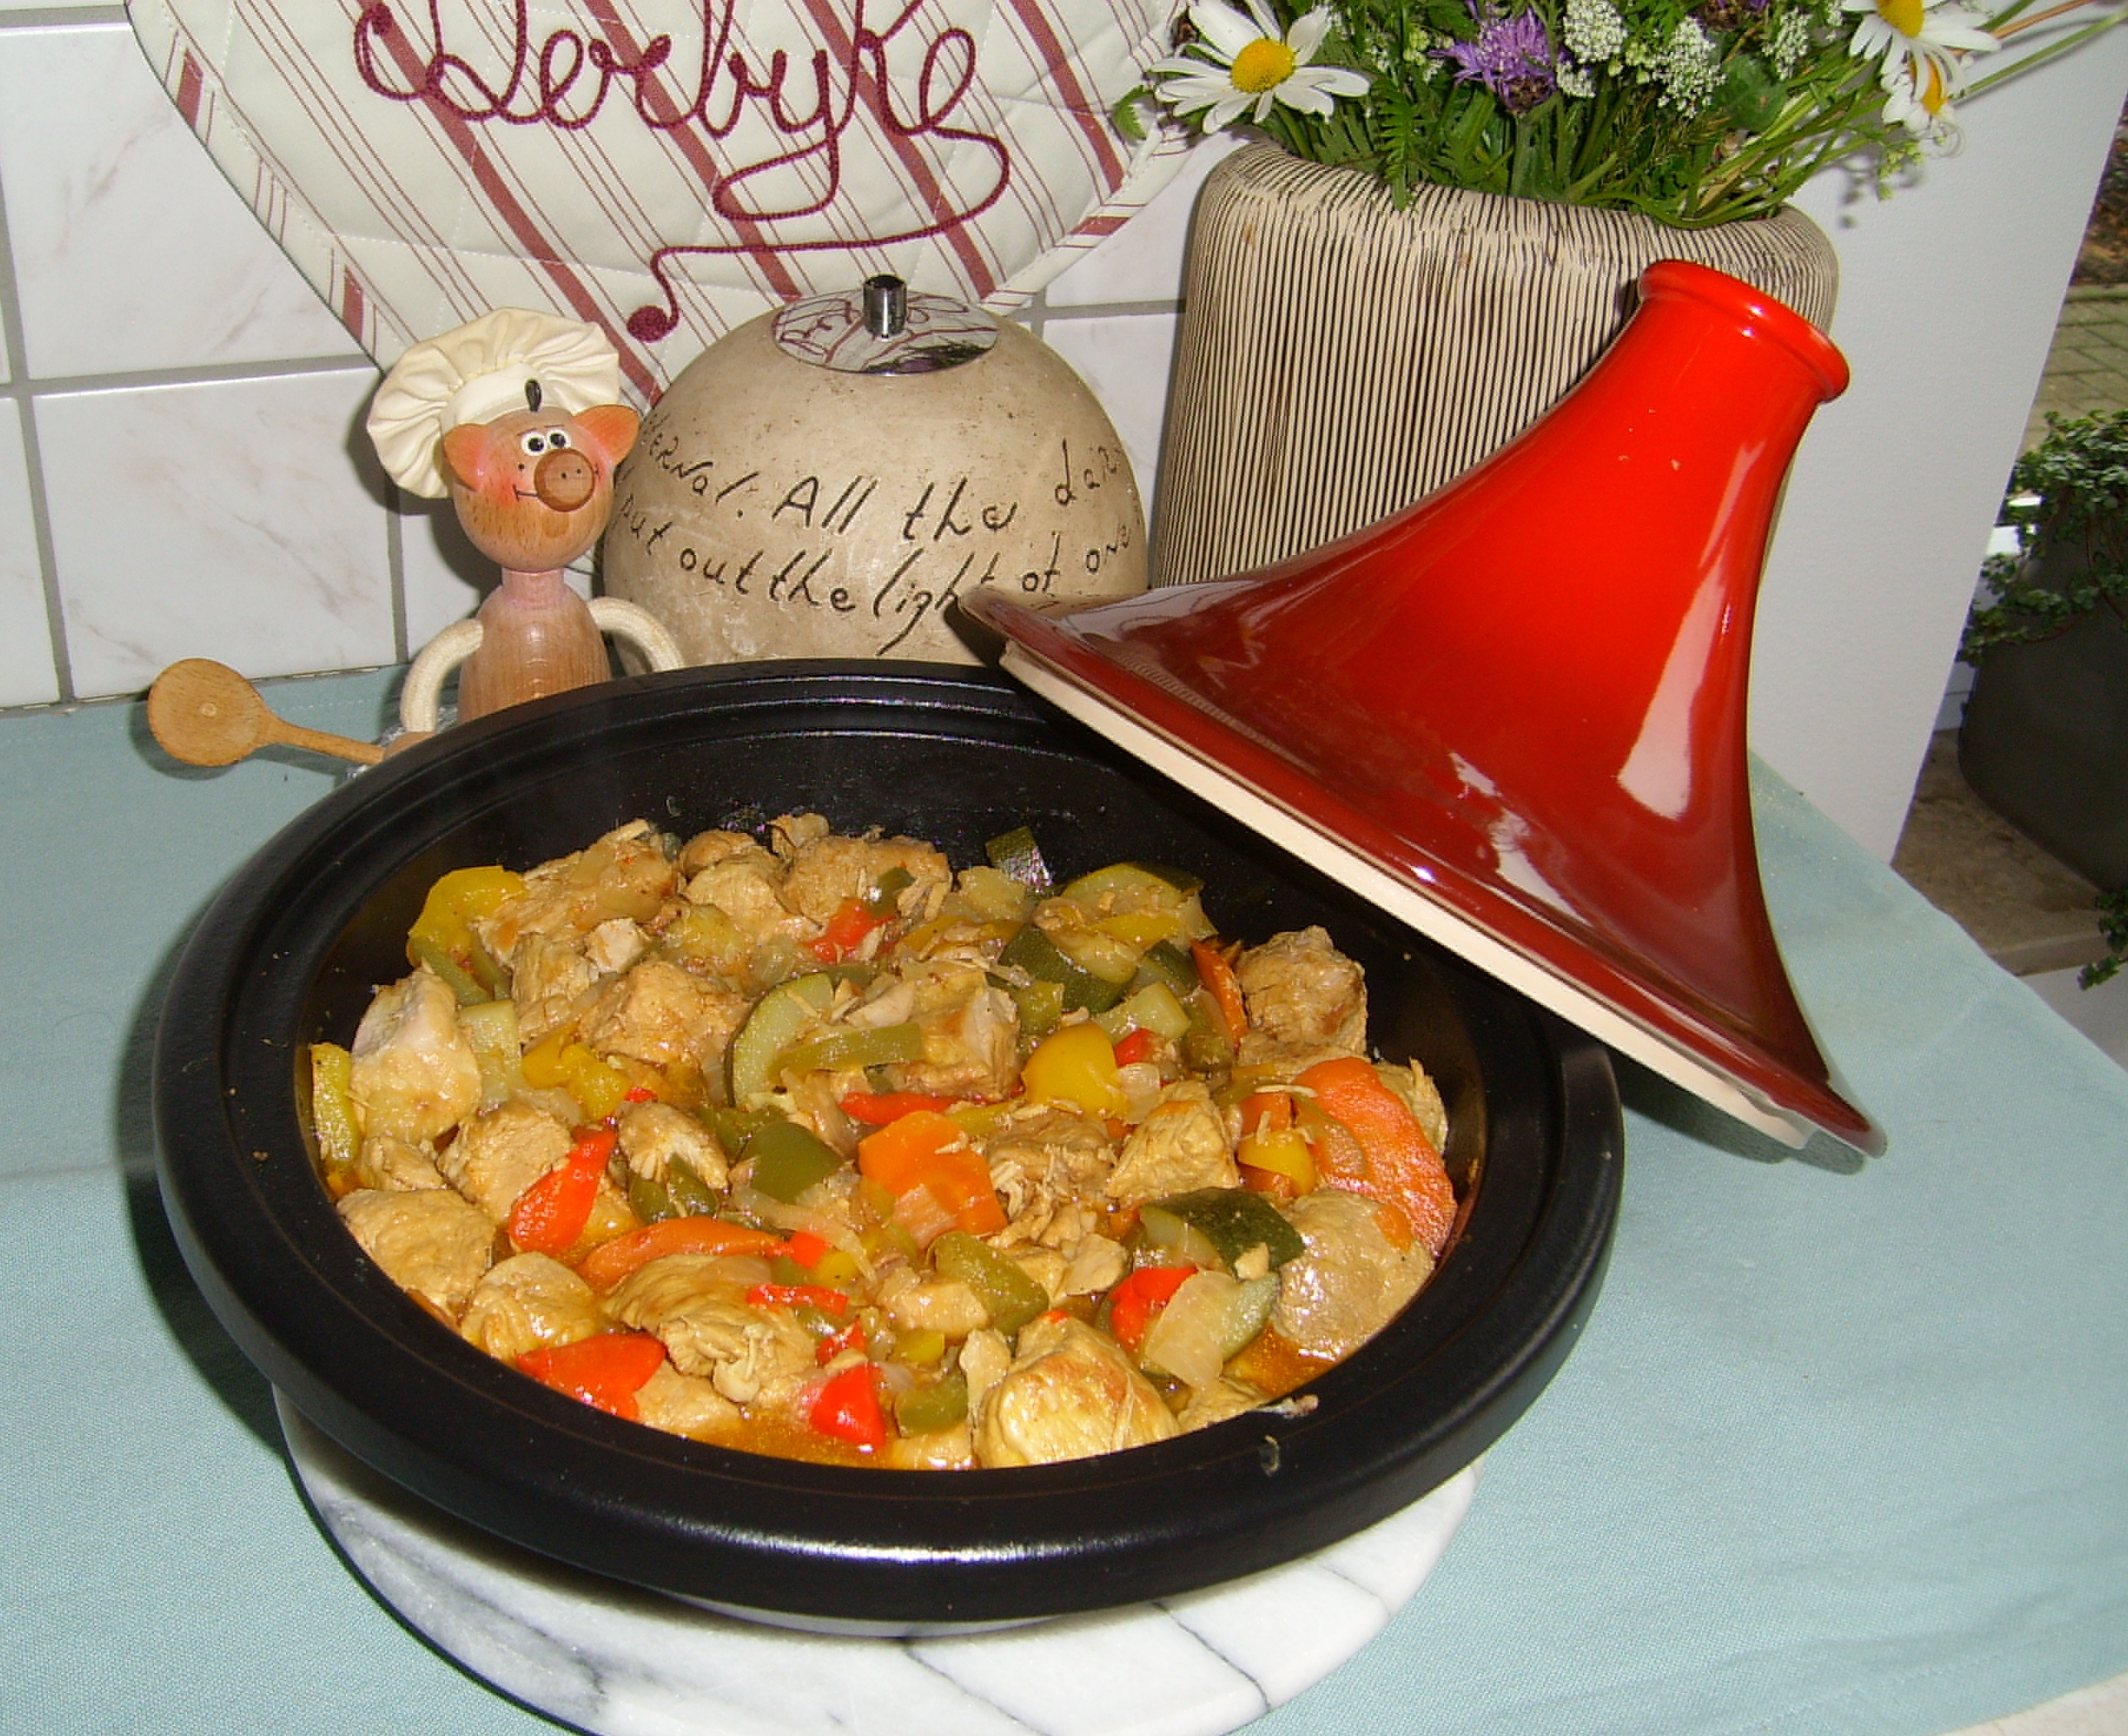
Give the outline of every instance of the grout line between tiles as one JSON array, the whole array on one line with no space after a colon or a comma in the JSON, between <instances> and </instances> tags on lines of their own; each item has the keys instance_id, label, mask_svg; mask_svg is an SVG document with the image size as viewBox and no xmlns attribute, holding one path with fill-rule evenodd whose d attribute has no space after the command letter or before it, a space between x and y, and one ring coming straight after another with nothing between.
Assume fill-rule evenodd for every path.
<instances>
[{"instance_id":1,"label":"grout line between tiles","mask_svg":"<svg viewBox=\"0 0 2128 1736\"><path fill-rule=\"evenodd\" d=\"M55 396L112 390L238 382L356 371L373 371L375 365L359 352L343 355L115 371L111 373L27 379L13 382L0 390L16 395Z\"/></svg>"},{"instance_id":2,"label":"grout line between tiles","mask_svg":"<svg viewBox=\"0 0 2128 1736\"><path fill-rule=\"evenodd\" d=\"M47 28L56 26L103 25L127 22L127 9L122 5L97 5L76 7L60 7L28 8L0 12L0 32Z\"/></svg>"},{"instance_id":3,"label":"grout line between tiles","mask_svg":"<svg viewBox=\"0 0 2128 1736\"><path fill-rule=\"evenodd\" d=\"M11 375L6 395L14 398L22 446L24 480L46 615L48 644L59 701L71 701L74 694L36 421L26 388L27 365L26 348L3 187L0 189L0 336L4 336Z\"/></svg>"},{"instance_id":4,"label":"grout line between tiles","mask_svg":"<svg viewBox=\"0 0 2128 1736\"><path fill-rule=\"evenodd\" d=\"M1174 299L1065 305L1045 304L1045 311L1047 318L1058 321L1078 320L1102 318L1177 314L1181 304Z\"/></svg>"}]
</instances>

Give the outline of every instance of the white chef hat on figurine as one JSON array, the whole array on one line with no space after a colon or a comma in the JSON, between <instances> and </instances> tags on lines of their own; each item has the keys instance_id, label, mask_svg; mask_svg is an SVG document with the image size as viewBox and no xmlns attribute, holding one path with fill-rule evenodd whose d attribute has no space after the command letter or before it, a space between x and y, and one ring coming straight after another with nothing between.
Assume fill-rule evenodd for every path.
<instances>
[{"instance_id":1,"label":"white chef hat on figurine","mask_svg":"<svg viewBox=\"0 0 2128 1736\"><path fill-rule=\"evenodd\" d=\"M485 422L528 405L527 383L538 382L542 404L572 414L600 404L621 401L618 352L597 326L525 309L500 309L408 349L386 375L375 395L366 425L386 471L404 490L424 498L444 499L449 490L438 461L441 438L455 426Z\"/></svg>"}]
</instances>

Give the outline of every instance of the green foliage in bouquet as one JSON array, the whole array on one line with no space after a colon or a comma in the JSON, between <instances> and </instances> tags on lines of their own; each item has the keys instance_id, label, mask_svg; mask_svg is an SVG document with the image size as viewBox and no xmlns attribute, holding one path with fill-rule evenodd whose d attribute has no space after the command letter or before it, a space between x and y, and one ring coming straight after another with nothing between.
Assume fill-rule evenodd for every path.
<instances>
[{"instance_id":1,"label":"green foliage in bouquet","mask_svg":"<svg viewBox=\"0 0 2128 1736\"><path fill-rule=\"evenodd\" d=\"M1875 152L1882 176L1891 177L1924 148L1955 138L1953 100L2060 53L2124 16L2064 23L2087 0L2030 12L2025 0L1987 17L1945 0L1340 0L1305 12L1285 0L1244 0L1246 13L1219 0L1197 0L1177 26L1175 51L1151 67L1148 97L1211 132L1244 118L1298 156L1375 175L1401 205L1418 185L1435 184L1640 213L1674 226L1695 227L1772 213L1819 169L1862 150ZM2054 39L1986 80L1971 79L1972 60L2034 26L2052 26ZM1136 125L1128 99L1117 123Z\"/></svg>"}]
</instances>

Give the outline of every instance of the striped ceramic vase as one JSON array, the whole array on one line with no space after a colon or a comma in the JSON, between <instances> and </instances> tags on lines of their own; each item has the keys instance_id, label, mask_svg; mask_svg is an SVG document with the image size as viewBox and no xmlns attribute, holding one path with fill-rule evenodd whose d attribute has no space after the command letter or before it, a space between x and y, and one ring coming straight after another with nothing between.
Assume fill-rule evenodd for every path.
<instances>
[{"instance_id":1,"label":"striped ceramic vase","mask_svg":"<svg viewBox=\"0 0 2128 1736\"><path fill-rule=\"evenodd\" d=\"M1313 164L1262 145L1235 151L1208 176L1194 217L1152 532L1153 583L1184 583L1243 572L1331 541L1422 498L1523 431L1579 380L1625 323L1640 270L1659 257L1689 258L1750 281L1824 328L1832 315L1838 270L1829 241L1800 212L1700 230L1674 230L1642 216L1425 186L1399 211L1380 185L1358 171Z\"/></svg>"}]
</instances>

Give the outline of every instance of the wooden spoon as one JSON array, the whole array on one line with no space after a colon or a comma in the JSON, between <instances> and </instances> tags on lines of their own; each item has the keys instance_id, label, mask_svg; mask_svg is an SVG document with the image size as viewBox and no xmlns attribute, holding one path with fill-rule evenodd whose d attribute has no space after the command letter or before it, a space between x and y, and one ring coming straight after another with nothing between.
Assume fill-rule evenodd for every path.
<instances>
[{"instance_id":1,"label":"wooden spoon","mask_svg":"<svg viewBox=\"0 0 2128 1736\"><path fill-rule=\"evenodd\" d=\"M276 744L299 747L366 765L377 764L385 756L383 748L371 744L294 725L273 714L252 684L236 671L213 660L194 658L180 661L165 668L148 691L146 718L155 739L175 758L194 766L217 767L234 763L264 745Z\"/></svg>"}]
</instances>

